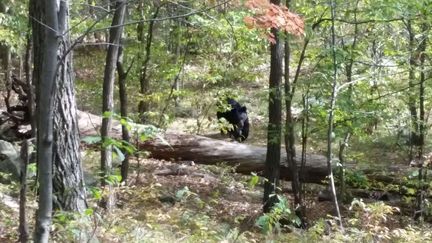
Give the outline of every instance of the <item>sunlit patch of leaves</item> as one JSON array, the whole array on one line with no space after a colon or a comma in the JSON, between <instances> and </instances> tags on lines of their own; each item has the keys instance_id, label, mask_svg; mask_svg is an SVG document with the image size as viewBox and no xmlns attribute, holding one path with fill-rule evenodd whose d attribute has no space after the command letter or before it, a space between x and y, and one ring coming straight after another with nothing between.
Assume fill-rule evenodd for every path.
<instances>
[{"instance_id":1,"label":"sunlit patch of leaves","mask_svg":"<svg viewBox=\"0 0 432 243\"><path fill-rule=\"evenodd\" d=\"M276 196L278 201L273 207L269 213L266 213L257 219L256 225L260 227L265 234L270 234L275 232L280 233L282 229L285 225L280 222L285 221L295 226L300 226L300 220L290 208L288 202L286 198L279 195L271 195Z\"/></svg>"},{"instance_id":2,"label":"sunlit patch of leaves","mask_svg":"<svg viewBox=\"0 0 432 243\"><path fill-rule=\"evenodd\" d=\"M274 4L266 0L250 0L245 3L246 7L253 11L253 16L248 16L244 18L244 21L249 28L255 28L267 30L267 31L271 28L279 29L288 33L299 36L304 34L304 20L298 15L289 11L287 7ZM275 37L272 33L268 32L267 37L270 42L275 43Z\"/></svg>"}]
</instances>

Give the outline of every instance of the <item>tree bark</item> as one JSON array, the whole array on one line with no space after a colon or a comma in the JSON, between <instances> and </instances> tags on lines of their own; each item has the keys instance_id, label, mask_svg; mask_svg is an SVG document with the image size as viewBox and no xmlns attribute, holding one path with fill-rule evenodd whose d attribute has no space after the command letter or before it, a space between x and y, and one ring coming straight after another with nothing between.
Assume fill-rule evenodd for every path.
<instances>
[{"instance_id":1,"label":"tree bark","mask_svg":"<svg viewBox=\"0 0 432 243\"><path fill-rule=\"evenodd\" d=\"M353 69L355 58L354 59L355 53L355 49L357 44L358 32L357 16L359 0L357 0L354 11L354 35L352 43L349 47L349 53L348 62L345 68L346 77L346 81L349 85L348 90L348 96L347 101L349 109L355 110L354 101L352 100L353 92L353 85L351 84L352 80L353 73ZM344 201L345 195L345 158L344 154L348 145L349 140L352 134L352 130L351 126L344 126L348 131L345 132L344 140L340 142L339 149L339 172L338 170L340 184L339 187L339 197ZM343 42L342 40L342 45L344 45ZM352 111L348 111L349 113Z\"/></svg>"},{"instance_id":2,"label":"tree bark","mask_svg":"<svg viewBox=\"0 0 432 243\"><path fill-rule=\"evenodd\" d=\"M57 53L59 41L58 40L58 12L56 0L48 0L42 3L44 11L42 23L45 23L47 27L39 29L44 32L38 34L44 36L43 54L42 65L39 70L40 74L38 98L38 118L37 155L39 180L39 199L36 222L35 235L35 242L48 242L52 217L53 186L52 185L53 151L53 99L52 95L56 77L56 69L58 64Z\"/></svg>"},{"instance_id":3,"label":"tree bark","mask_svg":"<svg viewBox=\"0 0 432 243\"><path fill-rule=\"evenodd\" d=\"M420 75L419 98L419 134L417 148L417 158L422 158L424 150L426 125L425 122L425 85L426 77L425 73L426 68L425 66L426 56L426 52L428 37L429 27L426 20L426 15L424 12L423 16L424 16L423 22L424 21L421 25L422 36L422 40L419 45L419 49L420 69ZM424 181L427 175L427 170L423 170L423 166L419 168L418 178L420 190L418 190L417 195L417 199L416 206L418 214L415 215L415 218L422 217L423 215L424 200L425 190Z\"/></svg>"},{"instance_id":4,"label":"tree bark","mask_svg":"<svg viewBox=\"0 0 432 243\"><path fill-rule=\"evenodd\" d=\"M103 105L102 110L104 114L111 113L105 116L102 121L101 134L103 145L101 152L101 168L102 174L101 185L109 188L108 197L103 200L107 209L111 209L114 205L115 201L114 196L109 186L106 182L107 176L110 176L112 168L112 146L104 143L106 143L109 136L109 132L112 126L112 115L114 103L113 102L114 84L116 67L120 42L123 30L123 26L126 4L125 0L112 0L112 3L115 3L116 10L115 11L112 22L112 26L118 26L110 29L109 42L110 44L108 48L104 73L103 94Z\"/></svg>"},{"instance_id":5,"label":"tree bark","mask_svg":"<svg viewBox=\"0 0 432 243\"><path fill-rule=\"evenodd\" d=\"M269 117L267 139L267 146L266 161L264 173L264 177L267 179L264 184L263 211L268 213L277 201L277 196L270 196L278 193L277 188L279 187L280 167L281 130L281 90L280 88L282 76L282 47L278 30L272 27L271 31L275 39L275 43L270 45L271 59L269 85ZM271 0L270 2L276 5L280 5L280 0Z\"/></svg>"},{"instance_id":6,"label":"tree bark","mask_svg":"<svg viewBox=\"0 0 432 243\"><path fill-rule=\"evenodd\" d=\"M43 2L35 0L31 0L29 4L29 16L33 16L34 20L30 20L32 28L33 53L32 85L34 85L35 97L35 101L37 105L38 103L39 94L40 90L39 85L41 78L41 72L43 57L44 35L44 30L43 26L39 23L43 23L44 9ZM38 112L35 112L33 119L37 122L35 122L36 128L37 126L38 116ZM37 132L37 128L34 132L36 134Z\"/></svg>"},{"instance_id":7,"label":"tree bark","mask_svg":"<svg viewBox=\"0 0 432 243\"><path fill-rule=\"evenodd\" d=\"M11 80L12 74L12 56L11 49L9 46L5 45L4 48L4 55L2 58L4 62L3 64L3 68L5 71L5 81L7 93L7 97L6 97L9 101L11 91L12 89L12 78ZM5 100L6 106L9 110L10 107L9 102Z\"/></svg>"},{"instance_id":8,"label":"tree bark","mask_svg":"<svg viewBox=\"0 0 432 243\"><path fill-rule=\"evenodd\" d=\"M285 38L284 75L285 101L286 105L285 107L286 111L285 130L285 145L287 156L287 162L291 169L292 168L291 172L292 182L292 189L294 196L294 206L300 205L302 209L301 194L301 188L298 171L294 161L295 155L295 135L294 130L295 122L293 118L292 111L292 100L294 96L295 89L292 85L294 86L297 80L293 80L293 85L290 80L290 63L291 53L289 39L289 34ZM303 222L302 214L301 210L297 210L298 214ZM286 0L286 4L289 9L290 5L290 0ZM299 62L299 67L301 66L301 62ZM298 78L297 74L295 78Z\"/></svg>"},{"instance_id":9,"label":"tree bark","mask_svg":"<svg viewBox=\"0 0 432 243\"><path fill-rule=\"evenodd\" d=\"M334 205L336 213L337 219L338 217L340 227L343 232L343 226L337 197L334 179L332 165L333 155L332 148L332 144L334 136L333 126L334 120L334 114L336 106L337 92L337 64L336 53L335 16L336 10L335 1L331 0L331 17L332 21L331 30L332 49L333 67L333 77L331 88L332 88L330 102L328 118L327 144L327 166L329 181L329 186L331 190L332 194L332 198Z\"/></svg>"},{"instance_id":10,"label":"tree bark","mask_svg":"<svg viewBox=\"0 0 432 243\"><path fill-rule=\"evenodd\" d=\"M130 69L126 71L124 70L123 61L123 48L124 47L120 46L118 58L117 62L118 82L119 89L120 107L120 111L122 119L128 119L128 103L126 87L126 80ZM125 150L121 151L125 154L125 158L122 162L121 169L122 182L127 182L129 166L129 155ZM130 134L127 127L124 123L122 126L122 139L126 142L130 142ZM133 63L131 63L130 68L131 68Z\"/></svg>"},{"instance_id":11,"label":"tree bark","mask_svg":"<svg viewBox=\"0 0 432 243\"><path fill-rule=\"evenodd\" d=\"M26 218L26 205L27 197L26 199L27 185L27 169L29 162L29 146L30 142L27 140L23 140L21 147L21 152L20 156L22 161L22 166L20 174L20 201L19 208L20 206L19 213L19 232L20 236L18 241L24 243L28 242L28 236L29 238L28 230L28 226Z\"/></svg>"},{"instance_id":12,"label":"tree bark","mask_svg":"<svg viewBox=\"0 0 432 243\"><path fill-rule=\"evenodd\" d=\"M151 47L153 40L153 32L154 20L150 20L148 28L145 49L145 56L142 65L141 69L140 84L140 93L144 96L144 100L141 100L139 104L139 111L142 123L146 123L148 119L147 118L146 112L148 112L150 108L149 102L147 97L150 93L150 82L147 73L149 63L151 55ZM156 19L160 10L160 6L156 6L155 11L151 19ZM141 32L140 37L141 35L141 39L143 35ZM143 31L143 28L140 30Z\"/></svg>"},{"instance_id":13,"label":"tree bark","mask_svg":"<svg viewBox=\"0 0 432 243\"><path fill-rule=\"evenodd\" d=\"M27 95L27 106L29 114L31 127L31 137L36 137L36 132L37 126L35 116L35 111L36 107L35 100L35 91L33 83L32 71L32 63L33 57L32 59L33 44L32 37L30 29L27 35L27 43L25 57L24 66L24 70L26 78L27 90L28 90ZM29 20L29 25L31 29L31 20Z\"/></svg>"},{"instance_id":14,"label":"tree bark","mask_svg":"<svg viewBox=\"0 0 432 243\"><path fill-rule=\"evenodd\" d=\"M428 40L429 25L426 20L422 20L425 22L421 24L422 38L418 49L420 57L419 56L420 62L420 75L419 98L419 133L417 153L417 157L420 158L423 156L425 139L426 128L425 111L425 92L426 70L425 64L426 58L426 52ZM426 17L423 18L426 19Z\"/></svg>"},{"instance_id":15,"label":"tree bark","mask_svg":"<svg viewBox=\"0 0 432 243\"><path fill-rule=\"evenodd\" d=\"M81 212L85 210L87 206L85 199L86 195L81 164L80 153L80 144L79 129L76 114L76 106L74 84L74 77L72 65L72 56L70 51L66 56L66 53L70 47L70 38L68 34L62 34L58 49L58 54L61 62L57 71L57 78L54 97L55 101L53 117L54 121L54 166L53 189L57 199L54 206L63 210ZM69 17L68 0L61 0L58 16L59 28L59 33L66 33L69 29Z\"/></svg>"},{"instance_id":16,"label":"tree bark","mask_svg":"<svg viewBox=\"0 0 432 243\"><path fill-rule=\"evenodd\" d=\"M415 79L415 73L416 57L415 52L416 48L415 43L415 34L412 25L411 20L407 20L406 25L408 33L408 44L410 56L409 59L409 67L408 82L409 88L408 107L410 112L411 120L410 142L409 147L410 145L409 159L413 160L415 156L414 148L417 148L418 143L419 121L417 111L417 106L416 101L417 93L415 90L416 86L414 81Z\"/></svg>"}]
</instances>

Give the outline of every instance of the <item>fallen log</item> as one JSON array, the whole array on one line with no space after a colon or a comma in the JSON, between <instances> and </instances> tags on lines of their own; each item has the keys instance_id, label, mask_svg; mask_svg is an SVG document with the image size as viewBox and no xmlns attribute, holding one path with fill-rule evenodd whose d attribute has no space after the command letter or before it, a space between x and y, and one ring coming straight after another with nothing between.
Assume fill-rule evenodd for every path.
<instances>
[{"instance_id":1,"label":"fallen log","mask_svg":"<svg viewBox=\"0 0 432 243\"><path fill-rule=\"evenodd\" d=\"M202 164L213 164L224 163L235 168L237 172L247 174L254 172L260 173L264 170L266 153L266 147L255 146L234 142L230 142L209 138L202 136L186 134L173 134L168 133L163 136L166 142L159 139L150 140L140 144L139 148L149 151L153 158L168 160L183 160L192 161ZM307 162L300 180L307 182L320 183L327 176L326 161L325 156L309 154L307 157ZM280 170L281 179L290 180L290 170L286 163L286 155L284 151L281 151L281 165ZM295 161L301 161L297 157Z\"/></svg>"},{"instance_id":2,"label":"fallen log","mask_svg":"<svg viewBox=\"0 0 432 243\"><path fill-rule=\"evenodd\" d=\"M158 159L184 161L191 161L202 164L214 164L223 163L235 167L236 172L247 174L254 172L261 174L265 166L266 148L235 142L229 142L196 135L167 133L163 135L164 141L157 138L140 143L138 147L142 150L150 151L150 157ZM300 179L305 182L320 183L327 176L326 161L325 156L310 154L306 158L306 165ZM101 117L80 111L78 115L80 131L82 135L95 135L99 132L101 121ZM281 164L280 173L281 179L290 180L290 170L286 163L286 155L284 151L281 151ZM121 130L119 122L114 122L111 134L114 137L121 138ZM297 156L295 161L301 161Z\"/></svg>"},{"instance_id":3,"label":"fallen log","mask_svg":"<svg viewBox=\"0 0 432 243\"><path fill-rule=\"evenodd\" d=\"M150 156L157 159L184 161L192 161L203 164L212 164L225 163L236 168L237 172L249 175L252 171L261 174L264 169L265 163L266 148L262 147L220 140L196 135L168 133L163 137L169 145L157 138L138 144L139 149L146 150L151 152ZM347 168L355 170L364 175L370 181L404 186L408 188L413 188L414 186L402 180L402 175L408 176L416 168L400 165L387 166L379 168L358 168L353 164L346 164ZM326 159L324 156L315 154L307 154L306 158L307 162L303 173L299 176L303 182L322 183L327 174ZM78 111L78 121L81 137L99 135L102 117L81 111ZM281 166L280 171L281 179L290 180L290 170L286 163L286 156L285 151L281 151ZM113 126L110 135L121 140L121 124L117 121L113 121ZM300 158L296 157L297 164L299 164Z\"/></svg>"}]
</instances>

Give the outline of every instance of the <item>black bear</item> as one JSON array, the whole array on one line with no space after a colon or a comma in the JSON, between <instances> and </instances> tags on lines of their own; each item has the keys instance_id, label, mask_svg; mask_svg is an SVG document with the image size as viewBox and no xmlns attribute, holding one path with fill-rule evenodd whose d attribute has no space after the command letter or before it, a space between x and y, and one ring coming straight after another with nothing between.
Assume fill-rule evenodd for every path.
<instances>
[{"instance_id":1,"label":"black bear","mask_svg":"<svg viewBox=\"0 0 432 243\"><path fill-rule=\"evenodd\" d=\"M236 140L241 142L245 140L248 136L249 130L249 123L248 119L247 110L245 106L241 106L238 102L231 98L227 98L226 102L230 107L227 109L221 105L219 109L224 111L218 111L217 116L218 120L224 117L232 126L228 132Z\"/></svg>"}]
</instances>

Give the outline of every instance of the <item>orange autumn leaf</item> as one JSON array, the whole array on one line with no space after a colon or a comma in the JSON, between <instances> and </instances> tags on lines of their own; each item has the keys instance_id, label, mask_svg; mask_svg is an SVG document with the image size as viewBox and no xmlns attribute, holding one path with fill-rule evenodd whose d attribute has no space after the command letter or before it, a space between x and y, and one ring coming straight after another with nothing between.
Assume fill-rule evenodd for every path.
<instances>
[{"instance_id":1,"label":"orange autumn leaf","mask_svg":"<svg viewBox=\"0 0 432 243\"><path fill-rule=\"evenodd\" d=\"M245 3L246 7L252 11L253 15L244 18L244 22L248 28L254 28L262 29L267 31L271 28L275 28L288 33L299 36L304 34L304 20L298 15L289 11L289 9L285 6L279 6L271 3L267 0L250 0ZM267 33L266 35L268 40L273 43L275 40L274 36Z\"/></svg>"},{"instance_id":2,"label":"orange autumn leaf","mask_svg":"<svg viewBox=\"0 0 432 243\"><path fill-rule=\"evenodd\" d=\"M247 27L247 28L252 29L255 25L255 20L256 22L255 18L254 18L250 16L245 16L247 17L244 17L243 21L244 21Z\"/></svg>"}]
</instances>

